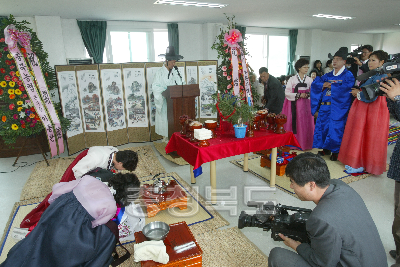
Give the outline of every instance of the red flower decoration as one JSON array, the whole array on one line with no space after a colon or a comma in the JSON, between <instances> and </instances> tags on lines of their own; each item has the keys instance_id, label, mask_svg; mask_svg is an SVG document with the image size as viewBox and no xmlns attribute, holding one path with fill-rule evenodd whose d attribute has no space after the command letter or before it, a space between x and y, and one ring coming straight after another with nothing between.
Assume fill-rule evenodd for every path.
<instances>
[{"instance_id":1,"label":"red flower decoration","mask_svg":"<svg viewBox=\"0 0 400 267\"><path fill-rule=\"evenodd\" d=\"M35 108L33 107L32 107L29 109L33 112L35 112Z\"/></svg>"},{"instance_id":2,"label":"red flower decoration","mask_svg":"<svg viewBox=\"0 0 400 267\"><path fill-rule=\"evenodd\" d=\"M48 73L46 71L45 76L48 77Z\"/></svg>"},{"instance_id":3,"label":"red flower decoration","mask_svg":"<svg viewBox=\"0 0 400 267\"><path fill-rule=\"evenodd\" d=\"M14 69L15 67L16 66L12 65L11 64L10 69Z\"/></svg>"},{"instance_id":4,"label":"red flower decoration","mask_svg":"<svg viewBox=\"0 0 400 267\"><path fill-rule=\"evenodd\" d=\"M14 71L10 71L10 75L13 76L15 76L16 73Z\"/></svg>"},{"instance_id":5,"label":"red flower decoration","mask_svg":"<svg viewBox=\"0 0 400 267\"><path fill-rule=\"evenodd\" d=\"M18 118L18 114L14 114L13 117L16 121Z\"/></svg>"},{"instance_id":6,"label":"red flower decoration","mask_svg":"<svg viewBox=\"0 0 400 267\"><path fill-rule=\"evenodd\" d=\"M8 47L4 47L3 50L6 51L8 50Z\"/></svg>"},{"instance_id":7,"label":"red flower decoration","mask_svg":"<svg viewBox=\"0 0 400 267\"><path fill-rule=\"evenodd\" d=\"M20 80L17 82L19 86L22 86L23 83L22 80ZM24 91L22 89L19 90Z\"/></svg>"},{"instance_id":8,"label":"red flower decoration","mask_svg":"<svg viewBox=\"0 0 400 267\"><path fill-rule=\"evenodd\" d=\"M12 104L9 105L9 109L12 110L13 110L15 106L16 105L12 103Z\"/></svg>"},{"instance_id":9,"label":"red flower decoration","mask_svg":"<svg viewBox=\"0 0 400 267\"><path fill-rule=\"evenodd\" d=\"M6 72L4 68L0 68L0 72L3 73L5 73Z\"/></svg>"},{"instance_id":10,"label":"red flower decoration","mask_svg":"<svg viewBox=\"0 0 400 267\"><path fill-rule=\"evenodd\" d=\"M25 124L25 121L24 120L20 120L21 125L22 124Z\"/></svg>"},{"instance_id":11,"label":"red flower decoration","mask_svg":"<svg viewBox=\"0 0 400 267\"><path fill-rule=\"evenodd\" d=\"M23 99L27 98L27 95L25 94L24 93L22 97Z\"/></svg>"},{"instance_id":12,"label":"red flower decoration","mask_svg":"<svg viewBox=\"0 0 400 267\"><path fill-rule=\"evenodd\" d=\"M30 125L31 128L35 127L35 125L36 124L32 123Z\"/></svg>"},{"instance_id":13,"label":"red flower decoration","mask_svg":"<svg viewBox=\"0 0 400 267\"><path fill-rule=\"evenodd\" d=\"M13 76L15 77L12 77L12 81L17 82L19 81L17 80L19 80L17 76Z\"/></svg>"},{"instance_id":14,"label":"red flower decoration","mask_svg":"<svg viewBox=\"0 0 400 267\"><path fill-rule=\"evenodd\" d=\"M27 117L26 120L28 122L32 121L31 120L31 118Z\"/></svg>"},{"instance_id":15,"label":"red flower decoration","mask_svg":"<svg viewBox=\"0 0 400 267\"><path fill-rule=\"evenodd\" d=\"M25 48L21 48L20 50L22 53L26 53L26 49Z\"/></svg>"},{"instance_id":16,"label":"red flower decoration","mask_svg":"<svg viewBox=\"0 0 400 267\"><path fill-rule=\"evenodd\" d=\"M23 128L26 128L26 125L25 124L21 124L22 129Z\"/></svg>"},{"instance_id":17,"label":"red flower decoration","mask_svg":"<svg viewBox=\"0 0 400 267\"><path fill-rule=\"evenodd\" d=\"M24 86L20 85L19 88L21 91L25 91L25 90Z\"/></svg>"},{"instance_id":18,"label":"red flower decoration","mask_svg":"<svg viewBox=\"0 0 400 267\"><path fill-rule=\"evenodd\" d=\"M1 96L4 92L3 89L0 88L0 94Z\"/></svg>"},{"instance_id":19,"label":"red flower decoration","mask_svg":"<svg viewBox=\"0 0 400 267\"><path fill-rule=\"evenodd\" d=\"M11 79L11 77L7 75L3 78L7 81L10 81Z\"/></svg>"},{"instance_id":20,"label":"red flower decoration","mask_svg":"<svg viewBox=\"0 0 400 267\"><path fill-rule=\"evenodd\" d=\"M0 59L2 57L2 53L0 53Z\"/></svg>"},{"instance_id":21,"label":"red flower decoration","mask_svg":"<svg viewBox=\"0 0 400 267\"><path fill-rule=\"evenodd\" d=\"M13 63L9 60L7 60L5 61L7 65L11 65Z\"/></svg>"},{"instance_id":22,"label":"red flower decoration","mask_svg":"<svg viewBox=\"0 0 400 267\"><path fill-rule=\"evenodd\" d=\"M1 37L0 42L5 42L5 38L2 38Z\"/></svg>"},{"instance_id":23,"label":"red flower decoration","mask_svg":"<svg viewBox=\"0 0 400 267\"><path fill-rule=\"evenodd\" d=\"M10 94L9 97L10 99L14 99L15 98L15 94Z\"/></svg>"}]
</instances>

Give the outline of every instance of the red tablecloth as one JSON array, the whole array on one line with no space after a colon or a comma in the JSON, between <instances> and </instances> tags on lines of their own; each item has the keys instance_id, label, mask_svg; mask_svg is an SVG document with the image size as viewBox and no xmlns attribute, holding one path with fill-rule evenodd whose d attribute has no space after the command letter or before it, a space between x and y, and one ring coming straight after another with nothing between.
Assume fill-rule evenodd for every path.
<instances>
[{"instance_id":1,"label":"red tablecloth","mask_svg":"<svg viewBox=\"0 0 400 267\"><path fill-rule=\"evenodd\" d=\"M170 153L175 151L184 159L196 169L202 165L202 164L223 158L272 148L286 145L290 145L300 147L300 146L292 131L284 134L276 134L271 131L254 131L254 137L235 138L233 133L224 134L213 139L209 140L210 146L206 147L199 147L197 143L192 143L186 138L182 136L179 132L175 132L170 139L165 149L166 153Z\"/></svg>"}]
</instances>

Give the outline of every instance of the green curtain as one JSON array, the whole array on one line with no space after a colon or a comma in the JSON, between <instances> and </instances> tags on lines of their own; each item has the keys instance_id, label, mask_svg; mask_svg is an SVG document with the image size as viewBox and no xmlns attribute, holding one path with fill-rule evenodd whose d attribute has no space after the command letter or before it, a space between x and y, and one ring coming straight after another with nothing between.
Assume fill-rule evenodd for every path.
<instances>
[{"instance_id":1,"label":"green curtain","mask_svg":"<svg viewBox=\"0 0 400 267\"><path fill-rule=\"evenodd\" d=\"M107 21L77 21L81 34L84 44L88 52L89 56L93 58L93 59L96 64L103 63L103 56L106 38Z\"/></svg>"},{"instance_id":2,"label":"green curtain","mask_svg":"<svg viewBox=\"0 0 400 267\"><path fill-rule=\"evenodd\" d=\"M167 24L168 28L168 36L169 46L173 46L177 55L179 55L179 35L178 24L176 23L169 23L171 24Z\"/></svg>"},{"instance_id":3,"label":"green curtain","mask_svg":"<svg viewBox=\"0 0 400 267\"><path fill-rule=\"evenodd\" d=\"M237 26L236 24L236 29L239 30L242 35L243 41L245 39L246 27L244 26Z\"/></svg>"},{"instance_id":4,"label":"green curtain","mask_svg":"<svg viewBox=\"0 0 400 267\"><path fill-rule=\"evenodd\" d=\"M297 40L298 30L296 29L292 30L289 30L289 55L288 70L287 75L290 75L295 74L293 63L295 59L295 55L297 43Z\"/></svg>"}]
</instances>

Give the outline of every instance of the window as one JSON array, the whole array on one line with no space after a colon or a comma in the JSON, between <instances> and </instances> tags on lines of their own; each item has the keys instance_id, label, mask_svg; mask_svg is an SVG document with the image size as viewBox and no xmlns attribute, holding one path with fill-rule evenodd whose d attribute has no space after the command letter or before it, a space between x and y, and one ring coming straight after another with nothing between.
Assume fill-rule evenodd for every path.
<instances>
[{"instance_id":1,"label":"window","mask_svg":"<svg viewBox=\"0 0 400 267\"><path fill-rule=\"evenodd\" d=\"M270 74L276 77L287 74L288 50L288 36L279 36L256 34L246 34L247 39L246 42L246 49L249 54L247 58L249 65L253 68L254 72L258 75L259 68L263 67L267 67Z\"/></svg>"},{"instance_id":2,"label":"window","mask_svg":"<svg viewBox=\"0 0 400 267\"><path fill-rule=\"evenodd\" d=\"M158 56L160 54L164 54L168 45L168 34L167 30L151 30L147 31L110 31L109 39L106 45L108 63L142 62L151 62L160 60Z\"/></svg>"}]
</instances>

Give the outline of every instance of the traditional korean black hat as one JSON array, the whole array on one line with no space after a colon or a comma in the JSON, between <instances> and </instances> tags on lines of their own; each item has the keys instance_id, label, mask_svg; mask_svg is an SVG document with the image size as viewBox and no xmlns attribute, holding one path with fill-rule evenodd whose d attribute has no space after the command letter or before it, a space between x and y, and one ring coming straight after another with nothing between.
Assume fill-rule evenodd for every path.
<instances>
[{"instance_id":1,"label":"traditional korean black hat","mask_svg":"<svg viewBox=\"0 0 400 267\"><path fill-rule=\"evenodd\" d=\"M183 59L183 56L179 55L177 55L176 56L175 51L173 46L168 46L166 52L166 54L160 54L159 57L166 57L164 58L168 61L169 60L174 60L179 61L177 60Z\"/></svg>"},{"instance_id":2,"label":"traditional korean black hat","mask_svg":"<svg viewBox=\"0 0 400 267\"><path fill-rule=\"evenodd\" d=\"M349 53L348 52L348 48L346 47L341 47L334 55L333 57L329 52L328 57L328 58L333 59L335 56L342 57L343 60L346 60Z\"/></svg>"}]
</instances>

